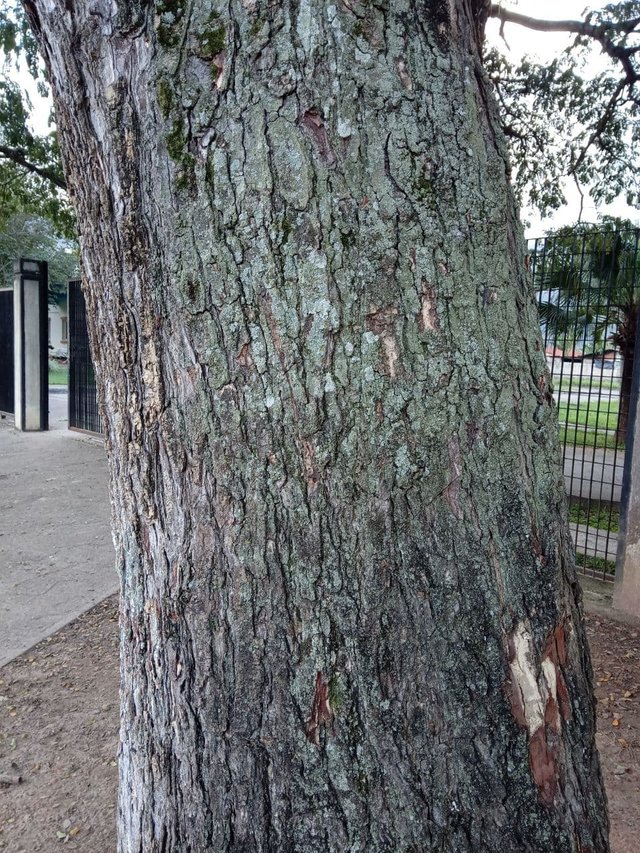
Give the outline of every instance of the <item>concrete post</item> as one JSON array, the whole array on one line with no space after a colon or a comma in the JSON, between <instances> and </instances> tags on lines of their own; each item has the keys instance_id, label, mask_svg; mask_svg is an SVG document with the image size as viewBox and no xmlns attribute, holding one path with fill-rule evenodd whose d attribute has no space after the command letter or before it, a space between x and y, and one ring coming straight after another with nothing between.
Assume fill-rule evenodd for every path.
<instances>
[{"instance_id":1,"label":"concrete post","mask_svg":"<svg viewBox=\"0 0 640 853\"><path fill-rule=\"evenodd\" d=\"M25 259L14 262L14 357L15 380L15 427L23 431L39 431L48 430L48 272L47 263Z\"/></svg>"},{"instance_id":2,"label":"concrete post","mask_svg":"<svg viewBox=\"0 0 640 853\"><path fill-rule=\"evenodd\" d=\"M638 410L638 401L640 390L640 340L635 345L633 380L625 452L624 470L621 499L620 528L618 539L613 605L616 609L640 618L640 414Z\"/></svg>"}]
</instances>

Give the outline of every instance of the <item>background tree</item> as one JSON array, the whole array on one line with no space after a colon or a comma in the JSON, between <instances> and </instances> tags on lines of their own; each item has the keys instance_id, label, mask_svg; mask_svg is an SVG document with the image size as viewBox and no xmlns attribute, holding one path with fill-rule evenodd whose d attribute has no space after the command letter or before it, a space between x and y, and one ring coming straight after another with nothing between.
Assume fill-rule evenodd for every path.
<instances>
[{"instance_id":1,"label":"background tree","mask_svg":"<svg viewBox=\"0 0 640 853\"><path fill-rule=\"evenodd\" d=\"M51 131L45 135L34 133L30 126L31 104L27 93L9 74L18 68L38 81L39 94L46 95L48 91L36 42L29 28L20 3L16 0L1 0L0 5L0 49L4 54L4 68L0 75L0 230L4 229L11 216L25 214L50 221L61 237L73 238L75 231L75 225L67 196L56 132L51 118Z\"/></svg>"},{"instance_id":2,"label":"background tree","mask_svg":"<svg viewBox=\"0 0 640 853\"><path fill-rule=\"evenodd\" d=\"M638 252L639 230L630 223L610 218L597 225L578 225L557 230L544 243L543 254L535 264L534 285L541 295L539 303L540 316L562 349L604 354L607 348L617 347L622 363L619 412L616 433L618 442L623 443L626 437L633 371L638 309L640 302L640 274Z\"/></svg>"},{"instance_id":3,"label":"background tree","mask_svg":"<svg viewBox=\"0 0 640 853\"><path fill-rule=\"evenodd\" d=\"M595 748L589 662L566 522L557 430L502 135L479 55L484 4L462 0L449 3L197 2L115 3L111 0L30 0L24 3L49 69L68 182L78 213L90 330L106 431L121 598L122 674L119 847L120 851L411 851L608 850L605 801Z\"/></svg>"},{"instance_id":4,"label":"background tree","mask_svg":"<svg viewBox=\"0 0 640 853\"><path fill-rule=\"evenodd\" d=\"M13 270L15 259L19 257L28 257L46 261L49 268L49 301L56 302L66 295L68 281L79 276L79 262L77 242L61 238L50 220L22 213L16 213L5 223L0 235L0 276L3 285L11 285L13 280Z\"/></svg>"}]
</instances>

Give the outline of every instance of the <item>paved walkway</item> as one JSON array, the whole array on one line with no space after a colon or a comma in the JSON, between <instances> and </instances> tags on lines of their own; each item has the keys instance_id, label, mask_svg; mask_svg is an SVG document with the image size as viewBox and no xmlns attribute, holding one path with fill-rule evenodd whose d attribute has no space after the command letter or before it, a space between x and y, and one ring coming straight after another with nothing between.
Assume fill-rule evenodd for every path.
<instances>
[{"instance_id":1,"label":"paved walkway","mask_svg":"<svg viewBox=\"0 0 640 853\"><path fill-rule=\"evenodd\" d=\"M603 529L595 528L580 524L570 522L569 526L573 537L576 551L578 553L600 558L615 562L617 551L617 540L618 534L614 531L609 532Z\"/></svg>"},{"instance_id":2,"label":"paved walkway","mask_svg":"<svg viewBox=\"0 0 640 853\"><path fill-rule=\"evenodd\" d=\"M575 447L570 446L565 449L564 462L564 473L567 492L573 497L608 502L620 503L624 466L624 449L617 450Z\"/></svg>"},{"instance_id":3,"label":"paved walkway","mask_svg":"<svg viewBox=\"0 0 640 853\"><path fill-rule=\"evenodd\" d=\"M118 586L111 535L105 451L102 442L66 429L66 393L51 393L50 398L50 431L46 433L23 433L15 431L11 418L0 420L0 666L49 635L116 590Z\"/></svg>"}]
</instances>

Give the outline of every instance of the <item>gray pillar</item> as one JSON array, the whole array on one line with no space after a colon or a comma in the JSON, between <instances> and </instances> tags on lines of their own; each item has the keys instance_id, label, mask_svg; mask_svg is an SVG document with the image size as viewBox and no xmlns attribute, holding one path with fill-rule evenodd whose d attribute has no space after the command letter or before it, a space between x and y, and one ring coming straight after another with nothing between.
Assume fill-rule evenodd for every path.
<instances>
[{"instance_id":1,"label":"gray pillar","mask_svg":"<svg viewBox=\"0 0 640 853\"><path fill-rule=\"evenodd\" d=\"M640 339L635 345L633 380L626 440L624 470L621 500L620 527L617 552L615 583L613 598L614 608L640 618L640 414L638 410L638 401L640 389Z\"/></svg>"},{"instance_id":2,"label":"gray pillar","mask_svg":"<svg viewBox=\"0 0 640 853\"><path fill-rule=\"evenodd\" d=\"M21 259L14 264L14 319L15 427L23 431L40 431L48 429L48 274L47 263L25 259Z\"/></svg>"}]
</instances>

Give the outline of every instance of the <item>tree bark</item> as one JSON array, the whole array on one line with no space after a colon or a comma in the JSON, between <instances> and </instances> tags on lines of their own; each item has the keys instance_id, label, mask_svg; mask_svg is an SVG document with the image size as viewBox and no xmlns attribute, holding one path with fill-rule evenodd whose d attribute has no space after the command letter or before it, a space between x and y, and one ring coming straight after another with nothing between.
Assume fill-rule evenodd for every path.
<instances>
[{"instance_id":1,"label":"tree bark","mask_svg":"<svg viewBox=\"0 0 640 853\"><path fill-rule=\"evenodd\" d=\"M633 381L634 355L638 325L638 306L630 304L625 311L623 321L613 337L614 343L619 347L622 364L619 410L616 432L616 438L618 445L624 445L627 436L630 404Z\"/></svg>"},{"instance_id":2,"label":"tree bark","mask_svg":"<svg viewBox=\"0 0 640 853\"><path fill-rule=\"evenodd\" d=\"M595 746L590 667L567 528L557 429L504 148L477 52L483 3L378 2L137 2L36 0L25 3L50 71L68 179L80 221L86 290L110 463L114 534L121 580L122 683L119 830L120 853L164 851L607 851L605 800Z\"/></svg>"}]
</instances>

